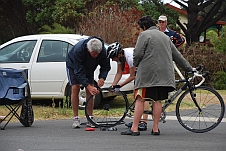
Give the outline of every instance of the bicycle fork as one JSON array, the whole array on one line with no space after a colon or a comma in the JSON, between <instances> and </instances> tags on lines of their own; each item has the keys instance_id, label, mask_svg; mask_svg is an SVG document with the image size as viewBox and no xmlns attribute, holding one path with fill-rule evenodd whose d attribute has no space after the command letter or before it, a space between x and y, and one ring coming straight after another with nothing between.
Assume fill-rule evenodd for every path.
<instances>
[{"instance_id":1,"label":"bicycle fork","mask_svg":"<svg viewBox=\"0 0 226 151\"><path fill-rule=\"evenodd\" d=\"M200 116L202 114L202 110L199 106L196 100L196 94L194 93L195 87L196 86L189 86L189 88L190 94L192 99L199 111Z\"/></svg>"}]
</instances>

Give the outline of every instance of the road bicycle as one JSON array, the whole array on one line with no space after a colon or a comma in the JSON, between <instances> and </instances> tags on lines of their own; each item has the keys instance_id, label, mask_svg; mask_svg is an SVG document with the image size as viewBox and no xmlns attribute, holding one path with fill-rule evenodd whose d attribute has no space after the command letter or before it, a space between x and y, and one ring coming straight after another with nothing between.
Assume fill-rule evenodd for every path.
<instances>
[{"instance_id":1,"label":"road bicycle","mask_svg":"<svg viewBox=\"0 0 226 151\"><path fill-rule=\"evenodd\" d=\"M177 83L181 83L181 85L167 100L163 101L162 112L160 120L164 123L166 122L166 110L177 98L176 107L176 111L175 109L177 119L182 126L189 131L197 133L202 133L207 132L213 129L219 125L222 120L224 116L225 110L225 106L224 101L220 94L217 91L210 87L205 86L201 86L210 72L203 72L203 66L199 66L191 72L185 72L185 79L176 80ZM116 99L100 104L100 107L93 110L93 116L88 116L88 109L93 96L91 96L87 99L85 107L85 112L87 120L93 125L97 127L103 127L107 128L109 127L113 127L119 124L125 123L124 120L126 116L133 117L134 108L135 104L135 100L130 104L126 94L120 91L119 91ZM145 110L144 113L152 116L152 110L151 105L150 110ZM200 77L199 83L195 82L198 77ZM108 91L108 89L100 89L100 91ZM122 107L124 108L122 111Z\"/></svg>"}]
</instances>

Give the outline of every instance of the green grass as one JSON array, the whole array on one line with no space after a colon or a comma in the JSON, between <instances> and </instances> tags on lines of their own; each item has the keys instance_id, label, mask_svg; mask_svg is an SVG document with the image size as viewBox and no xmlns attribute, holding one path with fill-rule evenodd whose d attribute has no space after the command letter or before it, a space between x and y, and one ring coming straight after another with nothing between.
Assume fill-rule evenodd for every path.
<instances>
[{"instance_id":1,"label":"green grass","mask_svg":"<svg viewBox=\"0 0 226 151\"><path fill-rule=\"evenodd\" d=\"M59 108L47 106L33 105L34 114L35 116L35 120L52 120L65 119L69 119L73 117L73 113L71 108ZM115 114L122 114L125 110L125 106L122 106L122 102L123 102L120 97L116 97L115 99L108 102L111 107L117 109L117 113ZM8 113L8 109L5 106L1 105L0 108L0 116L3 116L7 114ZM168 107L166 111L168 112L173 111L175 111L176 99L173 104ZM225 99L226 94L226 90L219 90L221 91L217 91L223 96L224 100L225 101L226 101L226 97ZM130 105L134 99L133 96L133 94L128 94L127 97L129 101ZM81 117L85 117L85 111L83 110L79 110L79 116ZM12 121L19 121L15 118L14 117ZM18 113L20 116L20 110L19 108ZM186 108L186 105L183 107ZM189 104L188 106L190 106Z\"/></svg>"}]
</instances>

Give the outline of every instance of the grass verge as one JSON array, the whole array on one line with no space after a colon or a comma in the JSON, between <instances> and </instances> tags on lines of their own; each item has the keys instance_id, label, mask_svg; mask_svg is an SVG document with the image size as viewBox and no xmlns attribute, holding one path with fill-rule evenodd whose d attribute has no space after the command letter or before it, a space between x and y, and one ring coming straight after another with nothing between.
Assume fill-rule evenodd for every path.
<instances>
[{"instance_id":1,"label":"grass verge","mask_svg":"<svg viewBox=\"0 0 226 151\"><path fill-rule=\"evenodd\" d=\"M73 117L73 113L71 108L58 108L54 107L37 105L33 105L33 109L36 121L39 120L54 120L65 119L69 119ZM120 110L118 111L124 113L125 108L121 107L120 106L120 101L116 96L115 100L110 102L112 106L114 106L118 108ZM1 105L0 108L0 116L4 116L8 114L9 111L8 110L5 106ZM176 99L175 102L167 108L167 112L175 111ZM224 90L220 90L222 91L218 91L222 96L225 102L226 100L226 91ZM81 117L85 117L85 111L83 110L79 110L79 116ZM133 100L133 94L130 94L127 96L130 104ZM14 116L12 120L12 122L18 121ZM20 115L21 110L19 108L18 113Z\"/></svg>"}]
</instances>

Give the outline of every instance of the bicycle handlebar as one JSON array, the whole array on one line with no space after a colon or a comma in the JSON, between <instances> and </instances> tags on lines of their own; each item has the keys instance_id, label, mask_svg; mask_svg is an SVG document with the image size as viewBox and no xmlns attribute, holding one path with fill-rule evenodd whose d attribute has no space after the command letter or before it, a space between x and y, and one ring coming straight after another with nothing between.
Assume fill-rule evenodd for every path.
<instances>
[{"instance_id":1,"label":"bicycle handlebar","mask_svg":"<svg viewBox=\"0 0 226 151\"><path fill-rule=\"evenodd\" d=\"M196 77L201 77L202 79L199 83L195 85L195 87L199 87L200 86L204 83L205 79L205 77L209 75L210 72L209 71L205 71L203 74L199 72L202 72L203 68L203 65L201 65L195 68L193 68L193 71L189 72L185 72L187 73L186 76L187 78L188 74L192 74L194 75L187 80L190 81Z\"/></svg>"}]
</instances>

